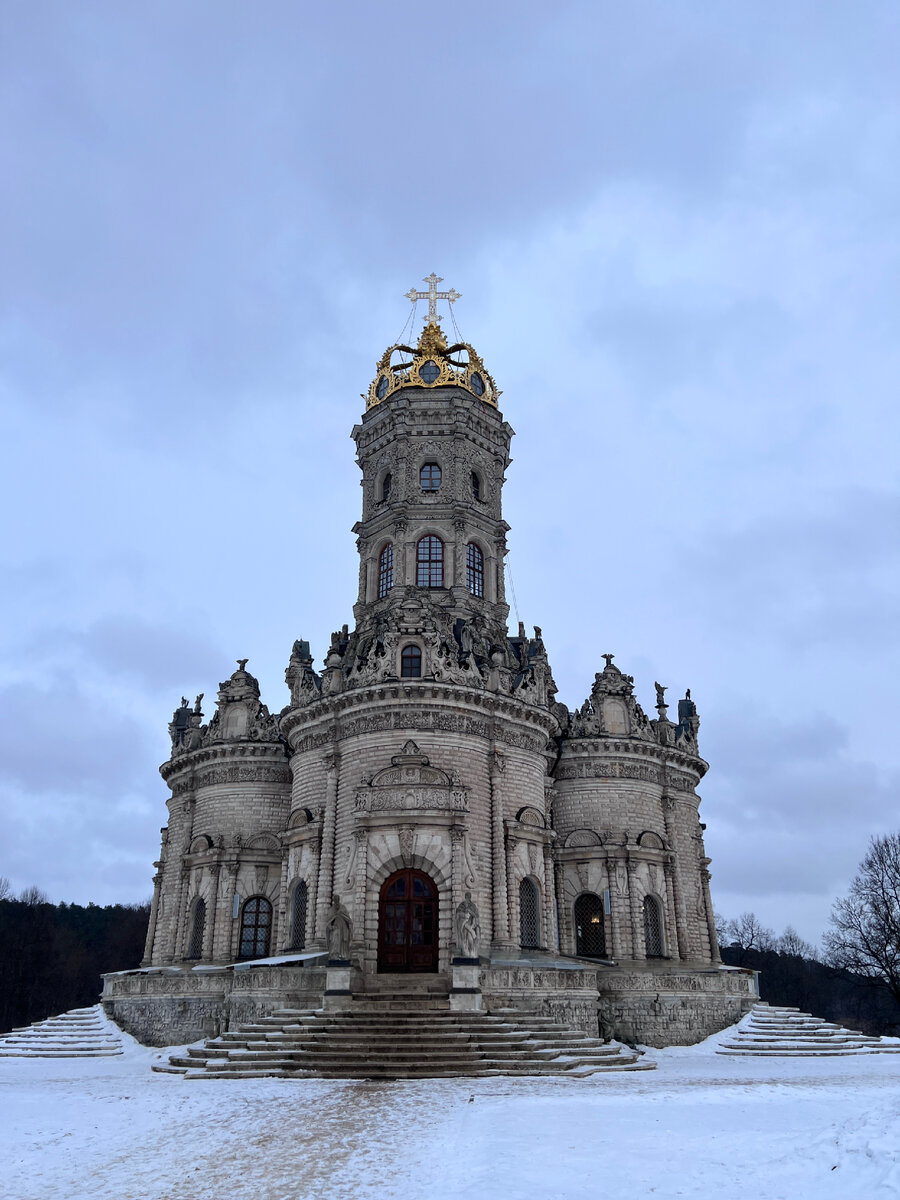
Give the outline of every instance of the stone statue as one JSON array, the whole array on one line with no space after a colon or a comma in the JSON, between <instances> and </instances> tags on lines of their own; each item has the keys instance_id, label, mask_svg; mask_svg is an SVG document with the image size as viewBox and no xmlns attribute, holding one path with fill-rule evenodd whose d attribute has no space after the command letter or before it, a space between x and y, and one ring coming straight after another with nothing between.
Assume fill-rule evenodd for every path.
<instances>
[{"instance_id":1,"label":"stone statue","mask_svg":"<svg viewBox=\"0 0 900 1200\"><path fill-rule=\"evenodd\" d=\"M351 919L339 896L334 893L326 924L326 938L329 960L349 960L352 925Z\"/></svg>"},{"instance_id":2,"label":"stone statue","mask_svg":"<svg viewBox=\"0 0 900 1200\"><path fill-rule=\"evenodd\" d=\"M666 706L665 693L667 688L655 681L654 685L657 697L657 707L661 707Z\"/></svg>"},{"instance_id":3,"label":"stone statue","mask_svg":"<svg viewBox=\"0 0 900 1200\"><path fill-rule=\"evenodd\" d=\"M471 892L466 891L464 900L458 905L455 915L455 934L457 949L459 957L473 959L478 957L481 930L478 909L471 897Z\"/></svg>"}]
</instances>

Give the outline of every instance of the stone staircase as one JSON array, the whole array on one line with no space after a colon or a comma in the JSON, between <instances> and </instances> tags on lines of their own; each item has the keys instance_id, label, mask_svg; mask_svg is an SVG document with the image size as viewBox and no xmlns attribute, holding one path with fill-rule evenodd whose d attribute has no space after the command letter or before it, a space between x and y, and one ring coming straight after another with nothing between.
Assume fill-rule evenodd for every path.
<instances>
[{"instance_id":1,"label":"stone staircase","mask_svg":"<svg viewBox=\"0 0 900 1200\"><path fill-rule=\"evenodd\" d=\"M181 1074L188 1079L272 1077L354 1079L407 1079L509 1075L582 1077L600 1072L648 1070L655 1066L617 1042L606 1043L544 1017L503 1011L490 1014L450 1012L449 1000L435 996L412 999L408 993L384 990L369 996L355 997L350 1007L334 1012L284 1009L253 1024L245 1024L179 1056L171 1056L168 1066L156 1065L153 1070Z\"/></svg>"},{"instance_id":2,"label":"stone staircase","mask_svg":"<svg viewBox=\"0 0 900 1200\"><path fill-rule=\"evenodd\" d=\"M123 1054L123 1044L116 1028L103 1014L100 1005L71 1010L60 1015L17 1029L0 1038L0 1057L74 1058L105 1057Z\"/></svg>"},{"instance_id":3,"label":"stone staircase","mask_svg":"<svg viewBox=\"0 0 900 1200\"><path fill-rule=\"evenodd\" d=\"M900 1042L869 1036L820 1019L792 1007L770 1006L765 1002L756 1004L735 1028L728 1041L723 1041L716 1052L725 1055L781 1057L807 1057L900 1052Z\"/></svg>"}]
</instances>

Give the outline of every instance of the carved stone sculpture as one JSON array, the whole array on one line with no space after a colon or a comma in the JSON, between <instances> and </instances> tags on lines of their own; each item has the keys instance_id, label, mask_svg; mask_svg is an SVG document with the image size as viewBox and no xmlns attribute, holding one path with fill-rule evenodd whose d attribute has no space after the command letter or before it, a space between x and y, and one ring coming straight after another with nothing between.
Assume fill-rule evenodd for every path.
<instances>
[{"instance_id":1,"label":"carved stone sculpture","mask_svg":"<svg viewBox=\"0 0 900 1200\"><path fill-rule=\"evenodd\" d=\"M471 892L466 891L464 900L458 905L455 913L454 924L457 949L460 957L472 959L478 957L481 933L480 920L477 906L471 897Z\"/></svg>"},{"instance_id":2,"label":"carved stone sculpture","mask_svg":"<svg viewBox=\"0 0 900 1200\"><path fill-rule=\"evenodd\" d=\"M349 959L352 928L352 921L339 896L335 894L332 898L332 903L326 922L326 941L328 950L329 960L338 961L345 961Z\"/></svg>"}]
</instances>

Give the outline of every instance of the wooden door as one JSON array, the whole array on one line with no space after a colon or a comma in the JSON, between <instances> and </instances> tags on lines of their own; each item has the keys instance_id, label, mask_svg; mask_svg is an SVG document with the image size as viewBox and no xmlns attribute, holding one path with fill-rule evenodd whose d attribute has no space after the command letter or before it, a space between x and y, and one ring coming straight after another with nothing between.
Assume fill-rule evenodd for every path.
<instances>
[{"instance_id":1,"label":"wooden door","mask_svg":"<svg viewBox=\"0 0 900 1200\"><path fill-rule=\"evenodd\" d=\"M436 972L438 959L438 894L434 882L422 872L409 869L393 873L385 882L380 893L378 964L378 972Z\"/></svg>"}]
</instances>

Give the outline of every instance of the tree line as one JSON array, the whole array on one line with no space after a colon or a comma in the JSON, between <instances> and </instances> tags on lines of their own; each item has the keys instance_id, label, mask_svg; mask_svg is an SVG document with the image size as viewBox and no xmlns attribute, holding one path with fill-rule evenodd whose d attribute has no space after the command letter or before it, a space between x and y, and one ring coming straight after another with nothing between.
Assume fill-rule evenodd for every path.
<instances>
[{"instance_id":1,"label":"tree line","mask_svg":"<svg viewBox=\"0 0 900 1200\"><path fill-rule=\"evenodd\" d=\"M73 1008L90 1006L98 1002L104 972L138 967L142 956L149 917L150 903L102 906L53 903L36 887L27 888L17 897L11 895L7 880L0 878L0 1034Z\"/></svg>"}]
</instances>

